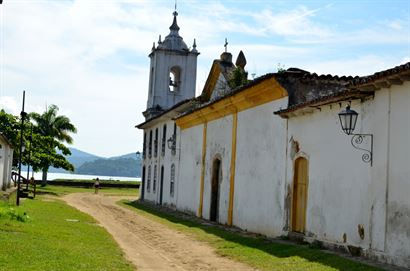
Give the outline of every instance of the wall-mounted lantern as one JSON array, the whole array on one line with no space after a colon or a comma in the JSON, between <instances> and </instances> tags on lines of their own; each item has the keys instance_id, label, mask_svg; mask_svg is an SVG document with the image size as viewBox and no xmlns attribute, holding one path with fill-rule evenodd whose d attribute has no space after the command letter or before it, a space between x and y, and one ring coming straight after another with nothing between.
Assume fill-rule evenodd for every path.
<instances>
[{"instance_id":1,"label":"wall-mounted lantern","mask_svg":"<svg viewBox=\"0 0 410 271\"><path fill-rule=\"evenodd\" d=\"M355 111L350 109L350 105L348 105L345 110L342 110L339 114L340 123L343 131L348 135L352 135L351 142L352 146L357 149L361 150L365 152L362 156L362 161L369 163L372 167L373 157L373 134L354 134L353 132L355 128L357 120L359 114ZM360 147L363 143L365 137L370 137L370 150Z\"/></svg>"},{"instance_id":2,"label":"wall-mounted lantern","mask_svg":"<svg viewBox=\"0 0 410 271\"><path fill-rule=\"evenodd\" d=\"M171 149L172 154L175 154L176 150L176 134L173 134L167 141L167 145L169 149Z\"/></svg>"}]
</instances>

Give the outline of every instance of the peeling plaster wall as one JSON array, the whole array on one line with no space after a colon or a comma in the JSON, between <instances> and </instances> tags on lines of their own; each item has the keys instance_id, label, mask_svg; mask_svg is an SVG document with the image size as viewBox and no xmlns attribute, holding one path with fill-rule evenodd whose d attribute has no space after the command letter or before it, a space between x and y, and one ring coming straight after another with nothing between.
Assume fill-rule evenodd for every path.
<instances>
[{"instance_id":1,"label":"peeling plaster wall","mask_svg":"<svg viewBox=\"0 0 410 271\"><path fill-rule=\"evenodd\" d=\"M203 125L199 125L181 131L181 153L179 173L177 176L178 185L176 186L177 204L177 209L183 211L196 214L199 206L200 181L201 171L202 153Z\"/></svg>"},{"instance_id":2,"label":"peeling plaster wall","mask_svg":"<svg viewBox=\"0 0 410 271\"><path fill-rule=\"evenodd\" d=\"M368 189L371 183L370 174L370 165L361 161L362 152L353 148L350 143L350 137L344 134L340 127L338 115L341 109L338 104L331 106L321 106L321 111L317 110L313 113L290 118L288 124L288 149L290 154L288 158L287 189L293 190L294 162L300 155L308 159L308 190L305 234L316 239L337 243L343 243L343 235L346 234L347 242L353 245L367 248L370 242L369 237L369 230L370 206ZM359 102L353 102L351 107L359 113L357 128L359 133L362 124L363 112ZM364 240L359 236L358 229L361 224L364 229ZM294 144L299 146L292 151ZM367 128L363 127L366 133Z\"/></svg>"},{"instance_id":3,"label":"peeling plaster wall","mask_svg":"<svg viewBox=\"0 0 410 271\"><path fill-rule=\"evenodd\" d=\"M386 237L386 251L389 255L394 256L394 262L410 268L410 173L410 82L406 82L401 86L395 86L391 88L390 134L388 164L389 164L387 201L388 205Z\"/></svg>"},{"instance_id":4,"label":"peeling plaster wall","mask_svg":"<svg viewBox=\"0 0 410 271\"><path fill-rule=\"evenodd\" d=\"M230 91L230 89L226 80L223 74L221 73L220 73L210 99L212 101L220 97L221 96L226 95L226 93Z\"/></svg>"},{"instance_id":5,"label":"peeling plaster wall","mask_svg":"<svg viewBox=\"0 0 410 271\"><path fill-rule=\"evenodd\" d=\"M373 134L373 166L362 161L361 157L364 152L356 149L350 144L351 136L347 136L341 131L338 115L341 109L338 104L322 106L313 113L300 114L289 119L288 126L287 190L286 194L292 194L294 170L293 165L296 158L303 155L309 161L309 178L306 223L306 236L326 242L361 247L364 255L396 265L410 267L410 150L410 84L406 81L403 85L375 91L375 96L363 102L353 100L352 108L360 114L354 133ZM365 141L364 148L370 148L370 141ZM344 101L342 108L346 106Z\"/></svg>"},{"instance_id":6,"label":"peeling plaster wall","mask_svg":"<svg viewBox=\"0 0 410 271\"><path fill-rule=\"evenodd\" d=\"M233 220L234 225L246 230L270 236L278 236L283 234L284 220L285 213L284 206L285 167L286 147L286 120L285 120L271 113L287 106L287 98L279 100L272 102L238 113L236 168Z\"/></svg>"},{"instance_id":7,"label":"peeling plaster wall","mask_svg":"<svg viewBox=\"0 0 410 271\"><path fill-rule=\"evenodd\" d=\"M376 91L374 96L364 101L352 100L351 108L359 113L355 133L373 134L373 166L362 161L363 151L354 148L351 144L352 136L345 135L341 129L338 114L349 102L335 103L312 109L311 113L301 113L286 120L271 113L286 106L287 98L246 110L238 113L236 166L233 214L233 225L254 232L270 236L283 235L290 231L294 170L294 162L299 156L308 159L308 189L305 237L331 244L360 247L364 255L386 262L410 268L410 132L410 83L406 82L402 85ZM203 217L209 220L211 191L212 163L216 156L222 160L222 181L220 187L219 223L227 223L229 195L229 182L232 135L232 114L207 123L207 139L204 184ZM178 182L178 192L177 209L196 214L199 204L203 124L181 131L181 161ZM370 140L366 136L362 148L370 149Z\"/></svg>"},{"instance_id":8,"label":"peeling plaster wall","mask_svg":"<svg viewBox=\"0 0 410 271\"><path fill-rule=\"evenodd\" d=\"M1 144L0 153L0 188L1 190L5 190L11 186L11 175L13 156L13 150L10 145L1 138L0 139L0 146Z\"/></svg>"},{"instance_id":9,"label":"peeling plaster wall","mask_svg":"<svg viewBox=\"0 0 410 271\"><path fill-rule=\"evenodd\" d=\"M222 177L219 184L219 214L217 219L219 223L226 224L227 222L229 199L230 179L230 168L232 148L231 150L232 142L232 115L228 115L228 116L209 122L207 129L207 145L205 169L204 187L203 218L210 219L211 191L212 169L214 159L218 157L221 161L221 165Z\"/></svg>"},{"instance_id":10,"label":"peeling plaster wall","mask_svg":"<svg viewBox=\"0 0 410 271\"><path fill-rule=\"evenodd\" d=\"M6 160L6 142L4 142L0 137L0 189L5 190L6 185L4 177L5 176L7 171Z\"/></svg>"}]
</instances>

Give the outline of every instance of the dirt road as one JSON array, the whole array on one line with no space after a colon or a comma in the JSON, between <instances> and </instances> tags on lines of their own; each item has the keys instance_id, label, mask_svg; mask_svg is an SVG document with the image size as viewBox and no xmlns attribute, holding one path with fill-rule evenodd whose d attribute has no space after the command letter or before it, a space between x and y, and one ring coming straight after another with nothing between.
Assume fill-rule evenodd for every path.
<instances>
[{"instance_id":1,"label":"dirt road","mask_svg":"<svg viewBox=\"0 0 410 271\"><path fill-rule=\"evenodd\" d=\"M96 195L88 193L75 193L64 196L64 200L70 205L94 217L114 238L123 250L129 260L140 270L250 270L254 270L247 266L217 255L214 251L213 248L206 244L157 222L151 220L123 207L117 205L115 202L121 199L127 199L127 197Z\"/></svg>"}]
</instances>

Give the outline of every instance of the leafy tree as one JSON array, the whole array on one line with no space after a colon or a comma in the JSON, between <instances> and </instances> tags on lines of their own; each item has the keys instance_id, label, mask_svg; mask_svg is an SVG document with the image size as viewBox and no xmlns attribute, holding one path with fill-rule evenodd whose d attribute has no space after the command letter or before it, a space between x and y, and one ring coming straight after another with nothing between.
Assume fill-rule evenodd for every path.
<instances>
[{"instance_id":1,"label":"leafy tree","mask_svg":"<svg viewBox=\"0 0 410 271\"><path fill-rule=\"evenodd\" d=\"M0 132L11 142L13 146L17 146L18 138L18 133L16 132L19 126L18 119L18 118L12 115L7 113L2 109L0 111Z\"/></svg>"},{"instance_id":2,"label":"leafy tree","mask_svg":"<svg viewBox=\"0 0 410 271\"><path fill-rule=\"evenodd\" d=\"M74 169L73 165L68 162L62 154L67 155L71 154L70 150L62 143L66 142L70 144L74 141L69 133L76 133L76 127L71 123L69 118L63 115L58 115L59 108L55 105L50 105L45 112L41 114L35 113L30 113L29 117L36 122L33 132L39 136L33 138L34 147L33 156L35 163L33 163L33 169L42 170L43 174L42 179L44 186L47 179L47 172L50 166L53 166L57 168L63 168L67 170L73 171ZM59 149L63 154L56 153Z\"/></svg>"},{"instance_id":3,"label":"leafy tree","mask_svg":"<svg viewBox=\"0 0 410 271\"><path fill-rule=\"evenodd\" d=\"M24 128L23 141L26 149L22 156L22 164L28 165L28 151L31 151L30 165L34 171L43 171L43 185L47 179L47 171L50 166L67 170L74 171L74 166L66 159L64 155L71 155L70 151L62 142L72 142L72 139L68 133L68 130L75 131L75 127L70 122L68 118L64 116L57 116L58 108L53 105L48 108L51 109L51 115L49 110L42 114L30 113L29 116L36 121L38 125L33 127L33 131L32 140L30 141L31 132L30 134L31 123L27 121ZM14 116L5 112L4 110L0 110L0 132L5 135L14 147L13 166L18 166L18 162L20 141L20 117ZM47 127L47 120L51 122Z\"/></svg>"}]
</instances>

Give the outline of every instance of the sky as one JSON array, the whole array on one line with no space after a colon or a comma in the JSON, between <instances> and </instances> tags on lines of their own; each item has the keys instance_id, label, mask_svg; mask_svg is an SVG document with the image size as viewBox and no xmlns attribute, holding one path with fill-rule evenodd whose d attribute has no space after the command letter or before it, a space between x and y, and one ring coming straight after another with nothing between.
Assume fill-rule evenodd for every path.
<instances>
[{"instance_id":1,"label":"sky","mask_svg":"<svg viewBox=\"0 0 410 271\"><path fill-rule=\"evenodd\" d=\"M146 108L149 74L149 54L153 44L161 33L163 39L169 32L175 0L3 0L0 10L0 107L11 113L18 114L21 109L22 90L26 90L26 111L43 112L48 105L55 104L60 108L59 113L68 116L77 128L72 147L104 157L114 156L142 150L142 132L134 127L145 120L141 114ZM296 67L320 74L347 75L366 75L402 64L410 61L410 0L364 1L359 0L309 1L249 1L241 0L229 1L179 0L177 5L180 34L189 47L196 38L199 53L196 94L200 94L213 60L218 58L224 49L224 40L228 39L228 51L232 53L235 59L240 50L244 52L248 63L246 68L251 78L282 68Z\"/></svg>"}]
</instances>

